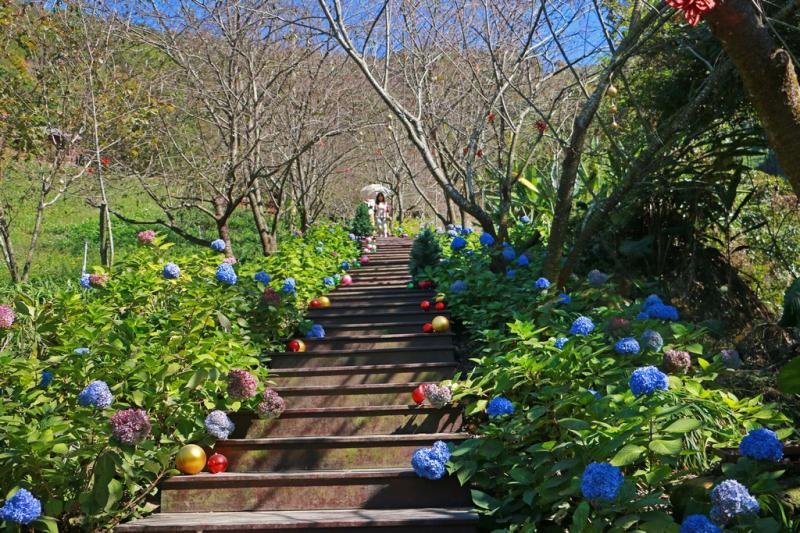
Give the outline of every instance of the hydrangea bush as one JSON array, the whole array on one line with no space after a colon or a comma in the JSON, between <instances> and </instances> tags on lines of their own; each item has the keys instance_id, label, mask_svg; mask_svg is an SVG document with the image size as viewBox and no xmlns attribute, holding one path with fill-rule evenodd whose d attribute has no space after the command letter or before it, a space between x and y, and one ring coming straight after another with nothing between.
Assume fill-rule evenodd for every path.
<instances>
[{"instance_id":1,"label":"hydrangea bush","mask_svg":"<svg viewBox=\"0 0 800 533\"><path fill-rule=\"evenodd\" d=\"M0 471L0 511L5 519L29 520L37 530L90 531L108 530L132 516L154 510L151 502L161 481L172 474L176 451L186 443L209 445L234 430L226 413L245 411L258 412L268 378L263 353L281 349L285 339L306 327L303 317L309 300L329 290L322 279L340 272L341 258L357 257L359 246L337 227L317 226L302 235L282 238L278 252L269 257L244 260L233 266L239 280L233 285L215 279L222 255L206 247L179 254L162 236L147 237L145 246L135 246L104 276L103 285L84 290L75 281L36 297L19 292L0 301L15 313L11 329L0 329L0 365L3 369L0 435ZM229 395L228 375L235 370L245 371L256 379L255 395ZM296 298L263 299L264 290L280 291L284 279L294 278ZM165 280L164 265L180 265L180 277ZM250 392L249 380L243 380L236 392ZM313 250L322 240L325 254ZM85 286L93 286L88 274ZM39 513L32 498L42 506Z\"/></svg>"}]
</instances>

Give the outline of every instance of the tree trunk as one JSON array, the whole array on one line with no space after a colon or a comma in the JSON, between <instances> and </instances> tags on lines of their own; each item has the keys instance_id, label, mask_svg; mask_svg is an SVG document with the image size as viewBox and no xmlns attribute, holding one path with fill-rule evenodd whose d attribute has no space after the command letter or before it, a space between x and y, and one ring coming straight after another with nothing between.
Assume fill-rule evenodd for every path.
<instances>
[{"instance_id":1,"label":"tree trunk","mask_svg":"<svg viewBox=\"0 0 800 533\"><path fill-rule=\"evenodd\" d=\"M10 234L5 220L0 216L0 245L2 248L5 262L7 266L12 283L19 283L19 272L13 245L10 238Z\"/></svg>"},{"instance_id":2,"label":"tree trunk","mask_svg":"<svg viewBox=\"0 0 800 533\"><path fill-rule=\"evenodd\" d=\"M708 13L705 17L714 35L720 42L735 66L752 103L757 111L770 143L797 196L800 197L800 87L791 56L787 51L778 46L758 13L752 0L725 0Z\"/></svg>"},{"instance_id":3,"label":"tree trunk","mask_svg":"<svg viewBox=\"0 0 800 533\"><path fill-rule=\"evenodd\" d=\"M268 256L276 252L277 248L274 237L270 234L263 212L262 196L258 190L253 190L248 195L249 200L254 220L260 239L263 255Z\"/></svg>"},{"instance_id":4,"label":"tree trunk","mask_svg":"<svg viewBox=\"0 0 800 533\"><path fill-rule=\"evenodd\" d=\"M41 233L43 216L45 208L44 197L41 197L37 206L34 224L22 273L20 280L24 283L28 281L36 247Z\"/></svg>"},{"instance_id":5,"label":"tree trunk","mask_svg":"<svg viewBox=\"0 0 800 533\"><path fill-rule=\"evenodd\" d=\"M225 242L225 248L224 252L227 257L234 257L232 250L232 248L228 223L228 217L225 212L226 203L226 199L221 197L217 197L214 202L215 210L215 220L217 228L218 237Z\"/></svg>"}]
</instances>

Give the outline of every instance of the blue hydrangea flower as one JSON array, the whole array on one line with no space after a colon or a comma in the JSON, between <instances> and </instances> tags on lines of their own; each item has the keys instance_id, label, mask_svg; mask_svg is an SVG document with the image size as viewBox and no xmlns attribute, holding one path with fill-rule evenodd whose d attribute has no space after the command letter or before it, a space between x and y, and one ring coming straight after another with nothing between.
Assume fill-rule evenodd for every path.
<instances>
[{"instance_id":1,"label":"blue hydrangea flower","mask_svg":"<svg viewBox=\"0 0 800 533\"><path fill-rule=\"evenodd\" d=\"M481 245L488 247L494 245L495 241L494 237L490 234L485 232L481 234L479 241Z\"/></svg>"},{"instance_id":2,"label":"blue hydrangea flower","mask_svg":"<svg viewBox=\"0 0 800 533\"><path fill-rule=\"evenodd\" d=\"M90 349L86 347L78 347L73 350L73 353L77 355L85 355L89 353Z\"/></svg>"},{"instance_id":3,"label":"blue hydrangea flower","mask_svg":"<svg viewBox=\"0 0 800 533\"><path fill-rule=\"evenodd\" d=\"M633 372L629 380L629 386L634 395L637 397L644 395L648 395L658 390L667 390L669 385L668 379L667 375L654 366L639 367Z\"/></svg>"},{"instance_id":4,"label":"blue hydrangea flower","mask_svg":"<svg viewBox=\"0 0 800 533\"><path fill-rule=\"evenodd\" d=\"M619 354L637 354L640 350L640 346L636 339L631 337L627 337L619 340L615 343L615 351Z\"/></svg>"},{"instance_id":5,"label":"blue hydrangea flower","mask_svg":"<svg viewBox=\"0 0 800 533\"><path fill-rule=\"evenodd\" d=\"M235 431L235 425L224 411L219 410L215 410L210 412L205 419L204 424L206 430L209 434L218 439L227 439L231 433Z\"/></svg>"},{"instance_id":6,"label":"blue hydrangea flower","mask_svg":"<svg viewBox=\"0 0 800 533\"><path fill-rule=\"evenodd\" d=\"M563 293L559 294L559 301L558 303L566 305L570 304L572 301L571 297L567 294L566 293Z\"/></svg>"},{"instance_id":7,"label":"blue hydrangea flower","mask_svg":"<svg viewBox=\"0 0 800 533\"><path fill-rule=\"evenodd\" d=\"M594 269L588 273L587 278L589 285L595 287L599 287L605 284L608 280L610 276L596 269Z\"/></svg>"},{"instance_id":8,"label":"blue hydrangea flower","mask_svg":"<svg viewBox=\"0 0 800 533\"><path fill-rule=\"evenodd\" d=\"M640 343L645 349L653 352L657 352L661 350L663 346L664 342L662 337L657 331L650 329L646 329L642 334L640 339Z\"/></svg>"},{"instance_id":9,"label":"blue hydrangea flower","mask_svg":"<svg viewBox=\"0 0 800 533\"><path fill-rule=\"evenodd\" d=\"M751 495L746 487L737 481L729 479L722 482L715 486L711 493L712 508L710 514L713 521L722 524L726 523L737 515L744 514L756 514L760 511L760 507L756 499Z\"/></svg>"},{"instance_id":10,"label":"blue hydrangea flower","mask_svg":"<svg viewBox=\"0 0 800 533\"><path fill-rule=\"evenodd\" d=\"M210 245L210 246L214 251L221 252L225 250L225 244L224 240L220 239L215 239L217 240L212 241Z\"/></svg>"},{"instance_id":11,"label":"blue hydrangea flower","mask_svg":"<svg viewBox=\"0 0 800 533\"><path fill-rule=\"evenodd\" d=\"M579 316L572 324L569 332L570 334L587 335L591 333L595 328L593 321L589 318L584 316Z\"/></svg>"},{"instance_id":12,"label":"blue hydrangea flower","mask_svg":"<svg viewBox=\"0 0 800 533\"><path fill-rule=\"evenodd\" d=\"M421 448L416 450L412 456L411 465L417 475L423 478L433 480L438 480L442 478L446 472L445 463L441 461L431 448Z\"/></svg>"},{"instance_id":13,"label":"blue hydrangea flower","mask_svg":"<svg viewBox=\"0 0 800 533\"><path fill-rule=\"evenodd\" d=\"M80 278L79 282L81 287L85 289L91 288L91 283L89 274L85 273L83 273Z\"/></svg>"},{"instance_id":14,"label":"blue hydrangea flower","mask_svg":"<svg viewBox=\"0 0 800 533\"><path fill-rule=\"evenodd\" d=\"M285 279L284 283L281 290L287 294L296 295L296 282L294 278L290 277Z\"/></svg>"},{"instance_id":15,"label":"blue hydrangea flower","mask_svg":"<svg viewBox=\"0 0 800 533\"><path fill-rule=\"evenodd\" d=\"M505 247L502 252L502 255L505 260L509 262L514 260L516 256L515 250L513 248L509 247Z\"/></svg>"},{"instance_id":16,"label":"blue hydrangea flower","mask_svg":"<svg viewBox=\"0 0 800 533\"><path fill-rule=\"evenodd\" d=\"M349 233L348 238L351 240L356 240L357 238L355 234L353 233Z\"/></svg>"},{"instance_id":17,"label":"blue hydrangea flower","mask_svg":"<svg viewBox=\"0 0 800 533\"><path fill-rule=\"evenodd\" d=\"M517 259L516 263L520 266L528 266L529 264L529 260L527 256L523 254L521 254Z\"/></svg>"},{"instance_id":18,"label":"blue hydrangea flower","mask_svg":"<svg viewBox=\"0 0 800 533\"><path fill-rule=\"evenodd\" d=\"M561 337L556 339L555 338L554 344L556 348L561 349L564 347L569 340L569 338L565 337Z\"/></svg>"},{"instance_id":19,"label":"blue hydrangea flower","mask_svg":"<svg viewBox=\"0 0 800 533\"><path fill-rule=\"evenodd\" d=\"M42 388L47 388L54 378L54 374L51 371L45 370L42 373L39 386Z\"/></svg>"},{"instance_id":20,"label":"blue hydrangea flower","mask_svg":"<svg viewBox=\"0 0 800 533\"><path fill-rule=\"evenodd\" d=\"M648 314L646 312L642 311L634 318L637 320L646 320L650 318Z\"/></svg>"},{"instance_id":21,"label":"blue hydrangea flower","mask_svg":"<svg viewBox=\"0 0 800 533\"><path fill-rule=\"evenodd\" d=\"M176 279L180 276L181 272L179 266L172 262L169 262L164 266L162 275L166 279Z\"/></svg>"},{"instance_id":22,"label":"blue hydrangea flower","mask_svg":"<svg viewBox=\"0 0 800 533\"><path fill-rule=\"evenodd\" d=\"M459 232L461 232L463 228L461 225L455 225L453 229L454 229Z\"/></svg>"},{"instance_id":23,"label":"blue hydrangea flower","mask_svg":"<svg viewBox=\"0 0 800 533\"><path fill-rule=\"evenodd\" d=\"M452 237L456 237L458 234L458 233L455 228L447 231L447 235L452 238Z\"/></svg>"},{"instance_id":24,"label":"blue hydrangea flower","mask_svg":"<svg viewBox=\"0 0 800 533\"><path fill-rule=\"evenodd\" d=\"M455 230L455 225L451 223L448 223L446 227L447 230Z\"/></svg>"},{"instance_id":25,"label":"blue hydrangea flower","mask_svg":"<svg viewBox=\"0 0 800 533\"><path fill-rule=\"evenodd\" d=\"M680 318L677 309L673 306L662 304L657 304L646 308L643 312L650 318L668 321L676 321Z\"/></svg>"},{"instance_id":26,"label":"blue hydrangea flower","mask_svg":"<svg viewBox=\"0 0 800 533\"><path fill-rule=\"evenodd\" d=\"M343 261L340 266L343 270L348 271L350 268L350 266L348 262L347 261Z\"/></svg>"},{"instance_id":27,"label":"blue hydrangea flower","mask_svg":"<svg viewBox=\"0 0 800 533\"><path fill-rule=\"evenodd\" d=\"M450 450L447 444L440 440L433 443L431 450L431 455L438 460L443 463L447 463L449 461L451 454Z\"/></svg>"},{"instance_id":28,"label":"blue hydrangea flower","mask_svg":"<svg viewBox=\"0 0 800 533\"><path fill-rule=\"evenodd\" d=\"M581 490L584 497L590 500L612 501L616 499L623 484L624 478L622 473L619 468L608 463L601 463L593 462L586 467L581 477Z\"/></svg>"},{"instance_id":29,"label":"blue hydrangea flower","mask_svg":"<svg viewBox=\"0 0 800 533\"><path fill-rule=\"evenodd\" d=\"M504 249L505 248L511 247L510 243L504 241L504 242L501 243L501 245Z\"/></svg>"},{"instance_id":30,"label":"blue hydrangea flower","mask_svg":"<svg viewBox=\"0 0 800 533\"><path fill-rule=\"evenodd\" d=\"M466 227L459 231L463 235L469 235L473 233L474 232L473 228L467 227Z\"/></svg>"},{"instance_id":31,"label":"blue hydrangea flower","mask_svg":"<svg viewBox=\"0 0 800 533\"><path fill-rule=\"evenodd\" d=\"M33 496L27 489L21 488L12 496L8 499L0 510L0 520L18 524L27 525L40 517L42 513L42 508L40 500Z\"/></svg>"},{"instance_id":32,"label":"blue hydrangea flower","mask_svg":"<svg viewBox=\"0 0 800 533\"><path fill-rule=\"evenodd\" d=\"M486 410L489 417L493 418L505 415L510 415L514 413L515 409L513 403L505 397L498 396L489 401Z\"/></svg>"},{"instance_id":33,"label":"blue hydrangea flower","mask_svg":"<svg viewBox=\"0 0 800 533\"><path fill-rule=\"evenodd\" d=\"M451 241L450 246L452 250L457 251L462 249L466 247L467 243L467 242L463 237L457 236Z\"/></svg>"},{"instance_id":34,"label":"blue hydrangea flower","mask_svg":"<svg viewBox=\"0 0 800 533\"><path fill-rule=\"evenodd\" d=\"M507 268L506 272L506 276L509 278L514 279L516 276L516 272L515 270L511 268Z\"/></svg>"},{"instance_id":35,"label":"blue hydrangea flower","mask_svg":"<svg viewBox=\"0 0 800 533\"><path fill-rule=\"evenodd\" d=\"M95 380L85 387L82 392L78 395L78 403L82 406L94 406L98 408L105 408L110 406L113 401L113 396L107 384L103 381L99 380Z\"/></svg>"},{"instance_id":36,"label":"blue hydrangea flower","mask_svg":"<svg viewBox=\"0 0 800 533\"><path fill-rule=\"evenodd\" d=\"M254 280L263 284L266 285L271 281L271 276L267 273L263 271L258 271L254 276Z\"/></svg>"},{"instance_id":37,"label":"blue hydrangea flower","mask_svg":"<svg viewBox=\"0 0 800 533\"><path fill-rule=\"evenodd\" d=\"M602 399L602 395L597 391L593 389L587 389L589 393L591 393L593 397L597 400L598 400Z\"/></svg>"},{"instance_id":38,"label":"blue hydrangea flower","mask_svg":"<svg viewBox=\"0 0 800 533\"><path fill-rule=\"evenodd\" d=\"M662 299L656 294L650 294L645 300L643 306L646 309L651 306L656 305L662 305L663 303Z\"/></svg>"},{"instance_id":39,"label":"blue hydrangea flower","mask_svg":"<svg viewBox=\"0 0 800 533\"><path fill-rule=\"evenodd\" d=\"M777 462L783 460L783 444L778 438L775 432L765 428L758 428L750 431L740 442L739 450L741 455L752 459Z\"/></svg>"},{"instance_id":40,"label":"blue hydrangea flower","mask_svg":"<svg viewBox=\"0 0 800 533\"><path fill-rule=\"evenodd\" d=\"M218 267L215 275L217 280L221 282L229 285L233 285L237 283L238 278L234 269L231 265L225 263L221 263Z\"/></svg>"},{"instance_id":41,"label":"blue hydrangea flower","mask_svg":"<svg viewBox=\"0 0 800 533\"><path fill-rule=\"evenodd\" d=\"M462 280L455 280L451 285L449 290L453 293L459 293L464 291L468 289L468 283Z\"/></svg>"},{"instance_id":42,"label":"blue hydrangea flower","mask_svg":"<svg viewBox=\"0 0 800 533\"><path fill-rule=\"evenodd\" d=\"M678 533L723 533L721 529L711 522L709 518L704 515L698 514L686 516Z\"/></svg>"},{"instance_id":43,"label":"blue hydrangea flower","mask_svg":"<svg viewBox=\"0 0 800 533\"><path fill-rule=\"evenodd\" d=\"M323 279L323 283L327 286L331 286L335 285L334 279L331 277L326 277Z\"/></svg>"},{"instance_id":44,"label":"blue hydrangea flower","mask_svg":"<svg viewBox=\"0 0 800 533\"><path fill-rule=\"evenodd\" d=\"M519 219L521 223L525 224L529 224L531 220L530 219L527 215L524 215Z\"/></svg>"},{"instance_id":45,"label":"blue hydrangea flower","mask_svg":"<svg viewBox=\"0 0 800 533\"><path fill-rule=\"evenodd\" d=\"M551 284L549 280L545 277L541 277L536 280L535 284L536 288L543 290L549 288Z\"/></svg>"},{"instance_id":46,"label":"blue hydrangea flower","mask_svg":"<svg viewBox=\"0 0 800 533\"><path fill-rule=\"evenodd\" d=\"M307 338L325 338L325 331L322 325L314 323L307 334Z\"/></svg>"}]
</instances>

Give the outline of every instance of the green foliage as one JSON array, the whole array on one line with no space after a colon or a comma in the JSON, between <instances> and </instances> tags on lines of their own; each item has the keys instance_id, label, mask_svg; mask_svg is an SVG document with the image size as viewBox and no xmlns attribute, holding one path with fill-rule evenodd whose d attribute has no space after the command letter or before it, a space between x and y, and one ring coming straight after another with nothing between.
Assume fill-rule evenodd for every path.
<instances>
[{"instance_id":1,"label":"green foliage","mask_svg":"<svg viewBox=\"0 0 800 533\"><path fill-rule=\"evenodd\" d=\"M357 206L355 214L351 224L351 232L360 237L370 236L374 232L374 228L372 223L367 204L362 202Z\"/></svg>"},{"instance_id":2,"label":"green foliage","mask_svg":"<svg viewBox=\"0 0 800 533\"><path fill-rule=\"evenodd\" d=\"M417 277L423 273L426 268L432 267L438 265L442 255L442 249L438 241L434 232L430 227L426 227L423 231L418 234L412 246L409 263L409 271L413 277Z\"/></svg>"},{"instance_id":3,"label":"green foliage","mask_svg":"<svg viewBox=\"0 0 800 533\"><path fill-rule=\"evenodd\" d=\"M782 317L779 324L783 327L787 327L800 328L800 278L797 278L788 289L787 287L784 297L783 310Z\"/></svg>"},{"instance_id":4,"label":"green foliage","mask_svg":"<svg viewBox=\"0 0 800 533\"><path fill-rule=\"evenodd\" d=\"M760 397L740 398L718 386L716 379L725 369L719 356L705 345L706 330L689 323L635 320L643 301L630 301L614 293L614 287L593 288L580 281L568 288L572 303L564 304L554 289L540 290L534 286L541 259L537 256L526 268L514 265L515 277L488 271L492 251L475 246L476 236L469 237L474 254L452 253L445 263L430 270L438 286L447 286L455 280L467 281L468 290L446 297L454 317L476 332L475 369L453 381L454 398L466 403L466 413L481 438L468 441L454 451L449 470L463 483L472 483L474 504L500 527L516 530L625 531L676 531L683 515L709 512L708 489L703 489L700 501L666 504L682 480L710 475L714 483L731 476L743 481L772 516L752 523L741 523L742 530L778 531L782 513L779 502L783 489L778 472L760 465L745 473L747 461L722 466L723 474L714 473L721 463L715 449L736 447L748 429L770 427L784 440L794 434L789 419ZM638 338L647 327L661 333L666 348L691 352L693 368L687 375L671 375L669 390L637 398L629 391L628 380L635 367L661 364L662 353L615 354L614 342L625 335ZM622 468L626 481L618 498L609 504L586 502L580 491L580 476L588 463L607 461ZM484 415L488 401L499 394L512 400L516 409L514 415L491 419ZM570 323L581 314L593 318L596 330L588 336L568 335ZM609 321L617 316L630 320L630 331L616 335L607 332ZM563 349L555 348L554 339L570 337Z\"/></svg>"},{"instance_id":5,"label":"green foliage","mask_svg":"<svg viewBox=\"0 0 800 533\"><path fill-rule=\"evenodd\" d=\"M260 397L240 402L226 395L226 373L235 368L247 369L258 377L261 390L266 386L268 374L262 353L282 345L282 339L304 328L301 315L307 301L325 290L322 278L338 271L341 258L355 257L358 248L339 227L314 227L303 237L288 238L275 256L235 265L239 280L233 287L215 281L215 271L223 256L208 249L195 249L194 253L179 253L160 236L154 246L141 246L116 265L105 288L79 289L73 280L50 292L41 291L35 297L21 292L13 295L18 319L11 330L0 330L0 390L4 399L0 407L0 468L3 472L0 495L22 485L43 501L46 516L57 519L62 530L92 531L109 528L132 515L153 510L148 502L162 479L175 473L172 461L179 446L191 442L210 446L214 440L204 432L203 420L210 410L236 411L255 408ZM117 410L136 407L148 411L153 433L136 446L122 445L112 439L108 418ZM115 397L111 408L103 410L79 406L75 397L92 380L105 380ZM285 277L296 278L297 297L284 294L279 305L266 305L260 297L264 287L252 279L258 269L272 274L271 288L280 292ZM165 280L162 275L163 265L171 260L182 268L178 280ZM52 384L43 388L39 382L44 370L54 373ZM78 347L89 347L89 354L75 354Z\"/></svg>"}]
</instances>

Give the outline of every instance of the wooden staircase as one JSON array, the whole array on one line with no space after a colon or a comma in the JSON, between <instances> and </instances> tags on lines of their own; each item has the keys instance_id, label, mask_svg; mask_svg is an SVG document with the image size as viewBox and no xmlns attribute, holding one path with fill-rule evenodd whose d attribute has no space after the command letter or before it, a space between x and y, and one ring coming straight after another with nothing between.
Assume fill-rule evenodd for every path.
<instances>
[{"instance_id":1,"label":"wooden staircase","mask_svg":"<svg viewBox=\"0 0 800 533\"><path fill-rule=\"evenodd\" d=\"M454 443L463 440L460 409L411 405L411 393L418 384L450 378L456 369L452 333L424 334L421 326L439 312L423 312L418 304L433 293L407 288L409 240L390 238L378 240L378 250L364 267L351 271L354 283L331 292L332 307L310 311L309 316L327 330L325 339L306 339L307 351L271 353L271 376L288 409L275 421L261 420L251 413L231 414L237 429L230 439L218 441L214 450L227 456L230 465L226 473L172 477L161 486L161 513L116 527L121 532L190 531L284 531L342 532L356 530L391 532L477 532L477 515L470 510L470 494L453 478L431 481L416 476L409 464L415 449L430 446L437 440Z\"/></svg>"}]
</instances>

